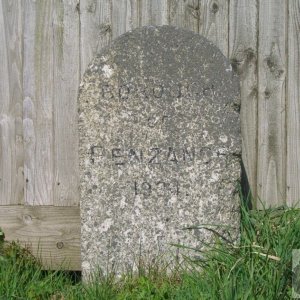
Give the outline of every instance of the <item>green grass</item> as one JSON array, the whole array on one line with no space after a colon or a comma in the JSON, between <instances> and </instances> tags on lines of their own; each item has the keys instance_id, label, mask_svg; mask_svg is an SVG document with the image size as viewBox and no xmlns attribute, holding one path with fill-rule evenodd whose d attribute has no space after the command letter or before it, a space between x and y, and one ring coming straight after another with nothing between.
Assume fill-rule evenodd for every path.
<instances>
[{"instance_id":1,"label":"green grass","mask_svg":"<svg viewBox=\"0 0 300 300\"><path fill-rule=\"evenodd\" d=\"M242 204L241 211L241 237L239 246L229 244L216 235L216 245L207 252L201 261L189 261L189 271L181 269L169 274L162 268L158 266L146 267L138 275L128 274L118 280L111 276L104 278L98 278L87 286L71 277L69 273L58 271L43 271L38 261L32 257L30 253L15 243L10 244L4 243L0 229L0 299L50 299L54 300L63 299L122 299L126 300L151 299L229 299L290 299L292 291L292 249L300 249L300 211L296 209L282 209L258 211L249 211L246 206ZM203 271L199 272L199 266Z\"/></svg>"}]
</instances>

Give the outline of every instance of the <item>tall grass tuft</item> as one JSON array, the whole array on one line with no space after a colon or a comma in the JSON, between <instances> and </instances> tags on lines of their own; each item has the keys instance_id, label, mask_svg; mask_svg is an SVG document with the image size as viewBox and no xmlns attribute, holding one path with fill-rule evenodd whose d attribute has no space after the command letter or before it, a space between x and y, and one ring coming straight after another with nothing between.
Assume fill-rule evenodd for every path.
<instances>
[{"instance_id":1,"label":"tall grass tuft","mask_svg":"<svg viewBox=\"0 0 300 300\"><path fill-rule=\"evenodd\" d=\"M183 284L189 291L182 290L177 294L184 299L216 299L291 299L292 273L292 249L300 249L300 213L298 209L293 208L265 209L261 211L249 210L245 204L241 205L241 230L240 245L234 245L226 243L221 241L217 242L215 247L205 254L205 259L200 261L194 261L193 263L200 266L203 270L203 272L196 271L191 274L185 274L185 280L189 283ZM191 296L187 298L185 293L189 293ZM193 285L193 289L188 288Z\"/></svg>"},{"instance_id":2,"label":"tall grass tuft","mask_svg":"<svg viewBox=\"0 0 300 300\"><path fill-rule=\"evenodd\" d=\"M169 274L166 269L159 265L147 266L137 274L129 273L118 279L113 276L105 277L94 277L93 281L88 284L76 282L64 272L43 271L40 263L32 256L28 250L21 248L17 243L5 243L0 238L0 299L48 299L52 300L79 299L121 299L125 300L172 299L222 299L226 300L243 299L290 299L292 288L292 249L300 249L300 213L298 209L292 208L265 209L261 211L249 210L242 200L241 211L241 235L239 244L232 244L215 235L216 244L206 252L194 256L202 258L198 260L188 259L188 269L181 269Z\"/></svg>"}]
</instances>

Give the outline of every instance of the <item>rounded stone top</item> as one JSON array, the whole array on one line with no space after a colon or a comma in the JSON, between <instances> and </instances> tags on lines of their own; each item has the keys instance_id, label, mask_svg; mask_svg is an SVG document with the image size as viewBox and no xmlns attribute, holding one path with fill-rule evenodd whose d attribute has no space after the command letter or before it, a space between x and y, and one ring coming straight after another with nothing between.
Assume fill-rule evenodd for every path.
<instances>
[{"instance_id":1,"label":"rounded stone top","mask_svg":"<svg viewBox=\"0 0 300 300\"><path fill-rule=\"evenodd\" d=\"M109 114L117 123L120 129L125 129L124 124L130 119L120 112L125 111L131 115L131 121L141 123L139 119L143 116L148 118L155 114L172 115L176 121L169 126L168 133L172 132L172 138L179 139L186 124L197 123L194 128L200 132L204 130L216 134L238 137L240 132L239 119L240 100L239 95L239 81L228 60L214 44L199 34L171 26L145 26L128 32L114 40L110 46L103 49L90 63L84 75L80 88L79 100L89 96L90 101L79 101L80 111L90 112L95 110L102 111L102 115ZM232 152L238 152L240 147L239 139L236 139L237 143L232 143ZM96 99L97 103L92 102Z\"/></svg>"},{"instance_id":2,"label":"rounded stone top","mask_svg":"<svg viewBox=\"0 0 300 300\"><path fill-rule=\"evenodd\" d=\"M241 147L239 115L239 81L229 62L217 47L200 35L186 30L168 26L146 26L126 33L114 41L93 59L84 75L79 92L79 156L81 176L80 182L82 230L82 254L83 269L98 264L104 269L107 264L112 265L119 262L124 266L133 266L137 256L153 257L169 251L170 244L179 242L194 247L203 247L203 241L209 243L212 239L212 232L200 230L187 233L182 228L199 224L229 225L233 227L231 237L237 236L239 226L238 201L236 197L236 183L240 175L240 157Z\"/></svg>"},{"instance_id":3,"label":"rounded stone top","mask_svg":"<svg viewBox=\"0 0 300 300\"><path fill-rule=\"evenodd\" d=\"M103 48L100 53L96 56L87 69L85 77L92 73L97 73L103 76L103 79L111 79L120 78L121 72L123 77L125 76L127 82L137 77L148 79L159 77L162 81L167 80L174 80L178 81L183 80L194 85L203 85L208 82L217 86L225 93L230 86L231 95L235 91L234 99L230 97L234 102L238 101L239 95L239 88L238 79L232 71L232 67L227 59L215 45L204 37L191 31L171 26L163 25L165 26L146 26L129 31L122 35L112 42L110 46ZM121 70L127 70L123 74Z\"/></svg>"}]
</instances>

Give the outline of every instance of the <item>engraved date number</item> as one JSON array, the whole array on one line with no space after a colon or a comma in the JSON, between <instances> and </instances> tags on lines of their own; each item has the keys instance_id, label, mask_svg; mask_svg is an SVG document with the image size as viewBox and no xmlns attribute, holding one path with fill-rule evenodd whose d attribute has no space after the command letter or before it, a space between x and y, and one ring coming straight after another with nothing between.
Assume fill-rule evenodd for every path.
<instances>
[{"instance_id":1,"label":"engraved date number","mask_svg":"<svg viewBox=\"0 0 300 300\"><path fill-rule=\"evenodd\" d=\"M177 180L170 182L165 181L161 180L151 182L147 181L134 181L133 186L134 194L135 196L142 195L147 197L153 195L161 196L165 196L169 195L170 196L174 195L179 196L180 192L179 188L179 184Z\"/></svg>"}]
</instances>

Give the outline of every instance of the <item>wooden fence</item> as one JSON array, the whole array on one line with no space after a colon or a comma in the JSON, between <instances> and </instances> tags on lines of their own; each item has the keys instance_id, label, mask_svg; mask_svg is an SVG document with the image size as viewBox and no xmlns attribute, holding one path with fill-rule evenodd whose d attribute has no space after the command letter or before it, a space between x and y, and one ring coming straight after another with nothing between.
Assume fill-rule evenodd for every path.
<instances>
[{"instance_id":1,"label":"wooden fence","mask_svg":"<svg viewBox=\"0 0 300 300\"><path fill-rule=\"evenodd\" d=\"M300 199L300 0L0 0L0 224L9 239L18 239L29 244L35 253L38 248L45 262L55 267L65 258L70 269L80 269L80 227L78 186L77 89L82 75L93 55L121 34L133 28L149 24L161 25L168 24L198 32L214 42L232 62L234 69L240 74L242 102L241 110L243 145L243 159L252 192L267 206L295 205Z\"/></svg>"}]
</instances>

